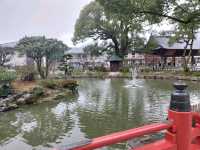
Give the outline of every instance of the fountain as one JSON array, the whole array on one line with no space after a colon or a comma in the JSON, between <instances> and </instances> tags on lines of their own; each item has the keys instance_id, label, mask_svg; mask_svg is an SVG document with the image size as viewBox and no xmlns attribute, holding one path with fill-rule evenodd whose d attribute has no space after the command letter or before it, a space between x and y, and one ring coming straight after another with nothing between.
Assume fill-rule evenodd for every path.
<instances>
[{"instance_id":1,"label":"fountain","mask_svg":"<svg viewBox=\"0 0 200 150\"><path fill-rule=\"evenodd\" d=\"M126 88L134 88L141 87L141 81L140 81L137 79L139 71L139 69L138 65L134 65L136 66L132 68L131 69L132 80L131 80L129 85L126 86Z\"/></svg>"}]
</instances>

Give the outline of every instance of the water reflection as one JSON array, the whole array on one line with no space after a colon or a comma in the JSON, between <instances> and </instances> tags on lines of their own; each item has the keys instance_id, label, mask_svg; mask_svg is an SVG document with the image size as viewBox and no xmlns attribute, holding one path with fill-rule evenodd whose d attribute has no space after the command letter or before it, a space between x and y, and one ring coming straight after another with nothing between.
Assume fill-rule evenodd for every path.
<instances>
[{"instance_id":1,"label":"water reflection","mask_svg":"<svg viewBox=\"0 0 200 150\"><path fill-rule=\"evenodd\" d=\"M105 79L107 80L85 79L80 81L79 96L55 102L45 103L37 105L25 107L15 111L0 114L0 150L24 149L28 150L35 149L49 149L53 147L58 147L87 138L92 138L118 131L129 129L153 122L157 122L165 120L169 103L170 95L172 91L172 81L161 81L147 80L139 81L142 83L142 87L137 88L125 87L131 80ZM200 95L199 92L200 86L193 83L187 83L190 85L191 99L193 104L199 102ZM121 144L114 147L113 149L124 149L124 145Z\"/></svg>"},{"instance_id":2,"label":"water reflection","mask_svg":"<svg viewBox=\"0 0 200 150\"><path fill-rule=\"evenodd\" d=\"M73 118L71 118L71 113L69 109L68 108L67 104L63 103L56 104L54 103L48 103L48 105L46 104L42 104L35 106L34 106L30 108L32 109L24 108L20 111L6 113L1 115L1 121L0 130L5 132L3 137L2 131L0 135L2 146L3 147L10 144L13 150L14 148L13 141L19 137L16 136L20 137L22 142L26 145L30 145L32 147L42 146L47 147L53 147L54 143L60 143L60 142L70 130L71 130L74 123ZM9 121L4 120L5 118L9 118ZM29 107L31 106L26 106ZM11 141L6 141L9 140Z\"/></svg>"}]
</instances>

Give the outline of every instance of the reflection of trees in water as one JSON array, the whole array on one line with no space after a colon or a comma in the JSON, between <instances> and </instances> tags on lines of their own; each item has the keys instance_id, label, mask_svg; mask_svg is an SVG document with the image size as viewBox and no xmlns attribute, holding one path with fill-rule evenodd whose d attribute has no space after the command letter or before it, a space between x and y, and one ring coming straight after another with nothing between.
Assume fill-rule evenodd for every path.
<instances>
[{"instance_id":1,"label":"reflection of trees in water","mask_svg":"<svg viewBox=\"0 0 200 150\"><path fill-rule=\"evenodd\" d=\"M88 91L93 90L98 96L94 97L89 93L86 98L86 105L78 107L78 112L81 130L90 138L104 135L110 133L127 129L135 127L140 125L143 121L143 102L139 100L143 97L143 93L138 91L134 92L123 87L125 84L124 80L110 80L109 84L107 84L107 87L102 87L98 85L96 87L91 86L91 87L87 85ZM92 99L88 99L88 97L92 97ZM104 94L107 89L106 94L101 95ZM95 91L94 90L95 87Z\"/></svg>"},{"instance_id":2,"label":"reflection of trees in water","mask_svg":"<svg viewBox=\"0 0 200 150\"><path fill-rule=\"evenodd\" d=\"M63 103L63 107L60 107L57 113L55 112L55 108L59 106L49 102L48 104L44 103L46 104L42 104L35 106L34 106L30 109L22 110L24 111L20 113L20 112L16 113L16 118L14 122L15 130L16 131L10 131L14 133L17 132L17 134L21 134L23 138L24 138L26 143L34 147L39 146L48 146L48 144L58 142L72 129L74 123L70 115L70 111L68 108L67 104ZM5 124L2 125L7 129L9 128ZM10 115L9 118L10 120Z\"/></svg>"},{"instance_id":3,"label":"reflection of trees in water","mask_svg":"<svg viewBox=\"0 0 200 150\"><path fill-rule=\"evenodd\" d=\"M56 140L58 140L65 136L65 134L71 130L73 125L73 121L74 120L70 119L70 112L68 108L66 107L65 106L64 110L60 116L56 116L56 115L51 109L55 107L49 107L48 105L48 107L41 109L38 110L38 108L34 109L31 110L31 114L32 114L37 122L37 127L36 127L32 130L29 132L24 132L23 138L26 139L27 144L34 146L45 145L51 143L60 142Z\"/></svg>"},{"instance_id":4,"label":"reflection of trees in water","mask_svg":"<svg viewBox=\"0 0 200 150\"><path fill-rule=\"evenodd\" d=\"M143 102L144 100L145 118L146 122L158 122L165 119L167 110L169 104L172 87L172 82L164 80L146 80L144 86L144 97Z\"/></svg>"},{"instance_id":5,"label":"reflection of trees in water","mask_svg":"<svg viewBox=\"0 0 200 150\"><path fill-rule=\"evenodd\" d=\"M15 120L16 120L16 118L14 114L13 113L9 113L10 112L6 113L1 113L0 116L0 144L2 144L9 140L10 139L14 137L18 134L15 127L12 125L12 121Z\"/></svg>"}]
</instances>

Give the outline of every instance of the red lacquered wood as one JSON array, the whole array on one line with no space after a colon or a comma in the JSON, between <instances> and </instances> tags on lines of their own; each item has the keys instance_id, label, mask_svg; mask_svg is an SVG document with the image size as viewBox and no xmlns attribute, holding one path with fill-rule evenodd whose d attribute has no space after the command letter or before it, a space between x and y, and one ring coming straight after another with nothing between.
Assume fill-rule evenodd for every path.
<instances>
[{"instance_id":1,"label":"red lacquered wood","mask_svg":"<svg viewBox=\"0 0 200 150\"><path fill-rule=\"evenodd\" d=\"M161 131L167 129L168 129L173 125L170 123L160 123L156 124L148 125L146 126L129 130L112 134L110 135L105 136L93 139L91 143L91 144L84 146L80 148L76 148L72 150L90 150L107 146L122 142L133 139L134 138L148 134L150 134Z\"/></svg>"}]
</instances>

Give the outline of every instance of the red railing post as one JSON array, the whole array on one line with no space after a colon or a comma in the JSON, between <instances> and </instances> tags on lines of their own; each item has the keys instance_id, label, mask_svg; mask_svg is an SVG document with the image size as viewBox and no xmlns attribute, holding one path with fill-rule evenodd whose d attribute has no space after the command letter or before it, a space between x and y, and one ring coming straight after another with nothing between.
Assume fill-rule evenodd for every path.
<instances>
[{"instance_id":1,"label":"red railing post","mask_svg":"<svg viewBox=\"0 0 200 150\"><path fill-rule=\"evenodd\" d=\"M174 93L172 93L171 98L170 108L169 113L169 119L174 121L174 125L176 129L176 134L177 150L190 150L192 133L192 117L190 101L189 95L187 91L186 90L187 86L186 84L182 84L178 83L180 84L174 84L175 89L176 89Z\"/></svg>"}]
</instances>

